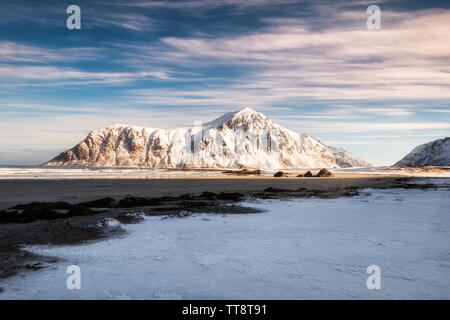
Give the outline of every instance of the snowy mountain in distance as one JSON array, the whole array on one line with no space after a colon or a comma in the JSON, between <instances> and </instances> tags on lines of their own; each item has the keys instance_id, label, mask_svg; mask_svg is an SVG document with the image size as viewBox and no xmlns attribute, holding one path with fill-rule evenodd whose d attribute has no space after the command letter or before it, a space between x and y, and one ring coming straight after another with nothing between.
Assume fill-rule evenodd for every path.
<instances>
[{"instance_id":1,"label":"snowy mountain in distance","mask_svg":"<svg viewBox=\"0 0 450 320\"><path fill-rule=\"evenodd\" d=\"M394 166L450 166L450 137L445 137L447 138L435 140L431 142L424 144L420 145L415 148L408 154L404 158L397 162Z\"/></svg>"},{"instance_id":2,"label":"snowy mountain in distance","mask_svg":"<svg viewBox=\"0 0 450 320\"><path fill-rule=\"evenodd\" d=\"M93 131L79 144L42 165L49 166L81 166L104 167L141 167L164 168L257 168L270 169L293 168L338 168L343 164L354 164L353 156L347 159L349 153L342 152L334 155L329 148L313 137L306 134L299 134L282 127L264 115L248 107L237 111L228 113L210 122L203 124L202 128L192 127L166 129L146 128L120 124Z\"/></svg>"},{"instance_id":3,"label":"snowy mountain in distance","mask_svg":"<svg viewBox=\"0 0 450 320\"><path fill-rule=\"evenodd\" d=\"M333 155L335 156L337 165L342 168L357 167L371 167L373 166L369 163L363 160L359 157L343 149L331 146L328 146L328 148Z\"/></svg>"}]
</instances>

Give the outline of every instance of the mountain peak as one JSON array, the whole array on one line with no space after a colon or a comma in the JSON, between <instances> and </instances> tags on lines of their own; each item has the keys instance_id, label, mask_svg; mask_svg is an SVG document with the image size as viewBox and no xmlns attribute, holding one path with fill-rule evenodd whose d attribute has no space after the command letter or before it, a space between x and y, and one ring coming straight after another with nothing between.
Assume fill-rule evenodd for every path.
<instances>
[{"instance_id":1,"label":"mountain peak","mask_svg":"<svg viewBox=\"0 0 450 320\"><path fill-rule=\"evenodd\" d=\"M211 127L215 127L223 125L234 126L234 127L259 121L271 121L264 114L260 113L249 107L244 107L244 108L234 111L229 112L205 124L206 126Z\"/></svg>"},{"instance_id":2,"label":"mountain peak","mask_svg":"<svg viewBox=\"0 0 450 320\"><path fill-rule=\"evenodd\" d=\"M257 113L257 112L250 107L245 107L239 110L234 112L236 116L237 115L241 115Z\"/></svg>"}]
</instances>

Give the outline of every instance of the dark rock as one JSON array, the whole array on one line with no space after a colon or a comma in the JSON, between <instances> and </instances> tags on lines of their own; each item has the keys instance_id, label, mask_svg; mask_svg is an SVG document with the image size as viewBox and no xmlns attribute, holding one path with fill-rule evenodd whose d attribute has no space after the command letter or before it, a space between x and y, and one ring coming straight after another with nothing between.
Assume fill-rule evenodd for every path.
<instances>
[{"instance_id":1,"label":"dark rock","mask_svg":"<svg viewBox=\"0 0 450 320\"><path fill-rule=\"evenodd\" d=\"M187 208L191 208L204 207L209 205L211 203L204 201L183 201L179 203L176 204L179 205L180 207Z\"/></svg>"},{"instance_id":2,"label":"dark rock","mask_svg":"<svg viewBox=\"0 0 450 320\"><path fill-rule=\"evenodd\" d=\"M274 193L283 192L288 192L292 190L285 189L281 189L270 187L268 188L267 188L263 191L266 192Z\"/></svg>"},{"instance_id":3,"label":"dark rock","mask_svg":"<svg viewBox=\"0 0 450 320\"><path fill-rule=\"evenodd\" d=\"M37 207L35 208L30 208L25 210L21 213L18 214L19 219L18 223L29 223L38 220L54 220L59 218L63 215L55 211L44 207L42 208Z\"/></svg>"},{"instance_id":4,"label":"dark rock","mask_svg":"<svg viewBox=\"0 0 450 320\"><path fill-rule=\"evenodd\" d=\"M281 171L277 172L274 174L274 177L287 177L287 174Z\"/></svg>"},{"instance_id":5,"label":"dark rock","mask_svg":"<svg viewBox=\"0 0 450 320\"><path fill-rule=\"evenodd\" d=\"M162 202L170 202L177 201L181 198L178 197L168 196L163 196L163 197L148 199L154 202L154 204L149 204L152 205L159 205L161 201Z\"/></svg>"},{"instance_id":6,"label":"dark rock","mask_svg":"<svg viewBox=\"0 0 450 320\"><path fill-rule=\"evenodd\" d=\"M25 268L36 271L45 267L42 263L36 262L38 263L33 263L24 265Z\"/></svg>"},{"instance_id":7,"label":"dark rock","mask_svg":"<svg viewBox=\"0 0 450 320\"><path fill-rule=\"evenodd\" d=\"M257 175L261 174L261 170L257 169L258 170L251 170L247 168L246 168L242 169L243 170L237 172L237 174L257 174Z\"/></svg>"},{"instance_id":8,"label":"dark rock","mask_svg":"<svg viewBox=\"0 0 450 320\"><path fill-rule=\"evenodd\" d=\"M258 169L252 170L248 168L244 168L238 171L234 170L227 170L220 172L222 173L229 174L246 175L257 175L261 174L261 170Z\"/></svg>"},{"instance_id":9,"label":"dark rock","mask_svg":"<svg viewBox=\"0 0 450 320\"><path fill-rule=\"evenodd\" d=\"M69 209L72 205L66 202L30 202L32 203L24 204L20 204L10 208L11 209L17 210L36 209L45 209L52 210L50 209L59 210Z\"/></svg>"},{"instance_id":10,"label":"dark rock","mask_svg":"<svg viewBox=\"0 0 450 320\"><path fill-rule=\"evenodd\" d=\"M154 199L135 197L130 196L124 198L119 201L118 206L118 207L123 208L139 207L146 206L158 205L161 203L160 202Z\"/></svg>"},{"instance_id":11,"label":"dark rock","mask_svg":"<svg viewBox=\"0 0 450 320\"><path fill-rule=\"evenodd\" d=\"M91 215L95 213L89 208L81 206L75 205L69 209L68 215L71 216L82 216Z\"/></svg>"},{"instance_id":12,"label":"dark rock","mask_svg":"<svg viewBox=\"0 0 450 320\"><path fill-rule=\"evenodd\" d=\"M304 175L304 177L313 177L313 173L312 175L311 171L307 171Z\"/></svg>"},{"instance_id":13,"label":"dark rock","mask_svg":"<svg viewBox=\"0 0 450 320\"><path fill-rule=\"evenodd\" d=\"M16 211L10 211L0 210L0 224L3 223L17 223L19 220L18 212Z\"/></svg>"},{"instance_id":14,"label":"dark rock","mask_svg":"<svg viewBox=\"0 0 450 320\"><path fill-rule=\"evenodd\" d=\"M330 171L324 168L322 169L317 173L316 177L330 177L334 176Z\"/></svg>"},{"instance_id":15,"label":"dark rock","mask_svg":"<svg viewBox=\"0 0 450 320\"><path fill-rule=\"evenodd\" d=\"M298 174L297 177L303 177L305 175L301 174Z\"/></svg>"},{"instance_id":16,"label":"dark rock","mask_svg":"<svg viewBox=\"0 0 450 320\"><path fill-rule=\"evenodd\" d=\"M211 192L206 191L202 193L199 197L199 199L210 200L216 199L217 198L217 194L212 192Z\"/></svg>"},{"instance_id":17,"label":"dark rock","mask_svg":"<svg viewBox=\"0 0 450 320\"><path fill-rule=\"evenodd\" d=\"M121 223L127 224L131 224L138 223L144 219L144 212L124 212L115 218Z\"/></svg>"},{"instance_id":18,"label":"dark rock","mask_svg":"<svg viewBox=\"0 0 450 320\"><path fill-rule=\"evenodd\" d=\"M91 201L87 202L80 203L79 206L81 206L91 208L110 208L114 207L115 200L113 198L107 197L108 198L104 198Z\"/></svg>"},{"instance_id":19,"label":"dark rock","mask_svg":"<svg viewBox=\"0 0 450 320\"><path fill-rule=\"evenodd\" d=\"M244 194L238 193L226 193L222 192L216 197L221 200L225 200L238 201L244 197Z\"/></svg>"},{"instance_id":20,"label":"dark rock","mask_svg":"<svg viewBox=\"0 0 450 320\"><path fill-rule=\"evenodd\" d=\"M356 196L360 195L360 192L359 191L355 189L356 190L349 189L349 190L342 193L343 196Z\"/></svg>"},{"instance_id":21,"label":"dark rock","mask_svg":"<svg viewBox=\"0 0 450 320\"><path fill-rule=\"evenodd\" d=\"M192 195L190 194L187 194L180 196L180 199L187 200L192 200L194 199Z\"/></svg>"},{"instance_id":22,"label":"dark rock","mask_svg":"<svg viewBox=\"0 0 450 320\"><path fill-rule=\"evenodd\" d=\"M437 189L438 187L437 185L430 183L419 184L413 183L406 183L402 184L393 186L396 188L411 189L423 189L421 190L428 189Z\"/></svg>"},{"instance_id":23,"label":"dark rock","mask_svg":"<svg viewBox=\"0 0 450 320\"><path fill-rule=\"evenodd\" d=\"M30 223L34 221L41 220L53 220L78 216L92 215L94 213L91 209L77 205L69 205L68 210L64 209L65 212L57 211L53 209L49 209L53 206L50 206L46 203L41 203L39 207L38 203L34 203L29 205L21 205L17 207L26 208L26 209L19 211L6 211L4 210L0 211L0 223Z\"/></svg>"}]
</instances>

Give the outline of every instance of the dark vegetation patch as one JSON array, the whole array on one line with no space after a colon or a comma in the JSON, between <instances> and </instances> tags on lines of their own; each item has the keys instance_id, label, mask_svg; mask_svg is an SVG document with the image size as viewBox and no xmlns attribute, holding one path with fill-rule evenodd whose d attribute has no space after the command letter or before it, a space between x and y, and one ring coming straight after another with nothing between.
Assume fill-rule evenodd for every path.
<instances>
[{"instance_id":1,"label":"dark vegetation patch","mask_svg":"<svg viewBox=\"0 0 450 320\"><path fill-rule=\"evenodd\" d=\"M67 209L51 209L51 203L42 203L42 206L38 203L33 203L33 205L25 209L15 210L0 210L0 223L29 223L38 220L52 220L68 218L78 216L92 215L95 213L89 208L77 205L73 205Z\"/></svg>"},{"instance_id":2,"label":"dark vegetation patch","mask_svg":"<svg viewBox=\"0 0 450 320\"><path fill-rule=\"evenodd\" d=\"M342 197L355 196L359 195L359 188L353 187L341 188L329 189L325 190L313 189L302 188L296 189L281 189L270 187L264 190L263 192L256 194L256 198L267 199L290 198L311 198L332 199Z\"/></svg>"},{"instance_id":3,"label":"dark vegetation patch","mask_svg":"<svg viewBox=\"0 0 450 320\"><path fill-rule=\"evenodd\" d=\"M52 220L65 219L78 216L92 216L106 211L110 209L151 207L156 208L154 212L169 211L180 211L187 208L190 209L194 208L197 209L208 208L207 212L213 212L214 207L221 203L234 202L240 201L244 198L244 194L223 192L218 194L211 192L204 192L199 195L186 194L179 197L167 197L149 198L128 196L117 201L111 198L104 198L76 204L72 204L65 202L33 202L26 204L20 204L12 207L7 210L0 210L0 224L9 223L30 223L39 220ZM168 205L176 206L173 208L163 208ZM104 210L95 210L95 208L100 208Z\"/></svg>"},{"instance_id":4,"label":"dark vegetation patch","mask_svg":"<svg viewBox=\"0 0 450 320\"><path fill-rule=\"evenodd\" d=\"M135 197L130 196L124 198L119 201L118 206L118 207L123 208L141 207L146 206L151 206L158 205L161 203L157 200L149 198Z\"/></svg>"},{"instance_id":5,"label":"dark vegetation patch","mask_svg":"<svg viewBox=\"0 0 450 320\"><path fill-rule=\"evenodd\" d=\"M83 202L79 204L81 206L91 208L112 208L116 206L116 202L113 198L109 197L105 198L103 198L87 202Z\"/></svg>"},{"instance_id":6,"label":"dark vegetation patch","mask_svg":"<svg viewBox=\"0 0 450 320\"><path fill-rule=\"evenodd\" d=\"M395 188L410 189L422 189L420 190L429 189L437 189L438 187L434 184L428 183L424 184L408 183L406 184L400 184L395 186Z\"/></svg>"}]
</instances>

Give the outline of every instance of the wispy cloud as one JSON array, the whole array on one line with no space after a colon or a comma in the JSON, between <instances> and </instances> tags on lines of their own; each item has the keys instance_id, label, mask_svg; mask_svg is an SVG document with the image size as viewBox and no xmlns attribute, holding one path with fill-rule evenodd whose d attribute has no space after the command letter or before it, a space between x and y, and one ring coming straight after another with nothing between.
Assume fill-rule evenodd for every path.
<instances>
[{"instance_id":1,"label":"wispy cloud","mask_svg":"<svg viewBox=\"0 0 450 320\"><path fill-rule=\"evenodd\" d=\"M439 113L450 113L450 110L448 109L425 109L424 112Z\"/></svg>"},{"instance_id":2,"label":"wispy cloud","mask_svg":"<svg viewBox=\"0 0 450 320\"><path fill-rule=\"evenodd\" d=\"M275 3L271 0L223 0L219 1L213 0L198 0L176 1L161 1L163 0L155 1L145 0L143 1L112 2L108 2L108 4L114 6L148 8L159 8L183 10L209 10L226 6L230 6L243 9L253 7L270 6L272 7ZM276 5L304 2L297 0L277 0Z\"/></svg>"},{"instance_id":3,"label":"wispy cloud","mask_svg":"<svg viewBox=\"0 0 450 320\"><path fill-rule=\"evenodd\" d=\"M19 84L42 86L49 86L80 85L103 84L114 84L152 78L164 80L171 78L167 73L159 71L153 72L146 72L142 71L134 72L88 72L70 68L49 66L22 66L0 65L0 83L9 84L13 81L18 81ZM26 83L20 82L21 81L26 81Z\"/></svg>"},{"instance_id":4,"label":"wispy cloud","mask_svg":"<svg viewBox=\"0 0 450 320\"><path fill-rule=\"evenodd\" d=\"M117 27L134 31L148 31L152 30L155 22L152 19L145 15L134 13L105 13L91 16L86 26L88 28L98 28L107 29L113 27Z\"/></svg>"},{"instance_id":5,"label":"wispy cloud","mask_svg":"<svg viewBox=\"0 0 450 320\"><path fill-rule=\"evenodd\" d=\"M429 130L450 129L450 123L442 122L395 122L391 123L369 122L336 122L332 123L328 122L327 123L315 124L312 127L310 123L303 123L303 127L309 129L309 131L314 132L320 131L321 132L367 132L390 131L404 132L420 130ZM302 126L301 121L296 125Z\"/></svg>"},{"instance_id":6,"label":"wispy cloud","mask_svg":"<svg viewBox=\"0 0 450 320\"><path fill-rule=\"evenodd\" d=\"M277 25L272 25L252 33L234 37L167 37L151 45L137 45L132 48L131 61L137 61L195 68L214 68L218 66L239 68L244 74L224 85L219 89L189 87L191 94L176 90L148 91L156 101L189 104L228 104L238 95L258 105L262 104L306 99L321 100L373 100L450 99L450 71L450 34L441 31L450 28L450 10L430 10L414 14L408 13L382 13L388 16L395 16L397 22L389 29L372 31L360 26L354 29L342 28L338 25L331 25L319 31L311 30L298 19L296 26L291 18L283 25L283 19L277 19ZM406 115L408 111L397 110L397 115ZM173 97L172 102L166 100L168 96ZM366 21L362 13L360 21ZM142 96L144 91L134 92Z\"/></svg>"},{"instance_id":7,"label":"wispy cloud","mask_svg":"<svg viewBox=\"0 0 450 320\"><path fill-rule=\"evenodd\" d=\"M41 63L48 63L63 62L88 60L93 61L102 58L101 49L90 47L63 48L57 47L53 48L40 46L30 45L9 41L0 41L0 61L4 63L7 62Z\"/></svg>"}]
</instances>

